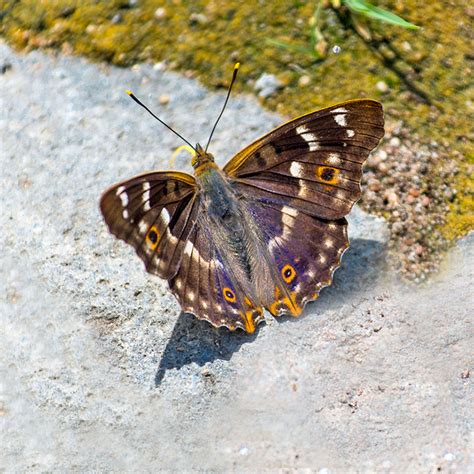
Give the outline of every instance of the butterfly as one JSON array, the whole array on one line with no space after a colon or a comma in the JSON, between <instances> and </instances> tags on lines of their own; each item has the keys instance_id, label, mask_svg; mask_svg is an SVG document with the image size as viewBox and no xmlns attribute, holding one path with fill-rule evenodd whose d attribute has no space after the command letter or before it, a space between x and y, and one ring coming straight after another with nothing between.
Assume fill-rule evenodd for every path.
<instances>
[{"instance_id":1,"label":"butterfly","mask_svg":"<svg viewBox=\"0 0 474 474\"><path fill-rule=\"evenodd\" d=\"M265 309L275 316L286 314L296 317L300 315L306 303L317 299L321 289L331 284L334 272L340 265L342 255L349 245L346 216L361 194L360 184L363 164L384 135L383 109L380 103L367 98L349 101L307 114L286 123L260 138L239 152L220 170L212 154L198 144L193 149L194 176L176 171L146 173L114 185L103 194L100 203L101 212L111 233L133 246L149 272L167 280L171 291L176 297L184 311L209 322L216 327L224 326L231 330L238 328L252 334L263 319ZM135 101L146 107L129 91Z\"/></svg>"}]
</instances>

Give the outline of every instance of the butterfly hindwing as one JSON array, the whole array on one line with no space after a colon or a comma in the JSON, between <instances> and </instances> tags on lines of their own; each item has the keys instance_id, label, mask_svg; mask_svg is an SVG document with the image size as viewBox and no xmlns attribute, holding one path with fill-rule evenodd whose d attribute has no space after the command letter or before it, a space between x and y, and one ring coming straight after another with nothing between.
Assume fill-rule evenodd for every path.
<instances>
[{"instance_id":1,"label":"butterfly hindwing","mask_svg":"<svg viewBox=\"0 0 474 474\"><path fill-rule=\"evenodd\" d=\"M276 203L285 203L303 212L329 220L338 219L346 215L360 196L360 184L362 165L383 136L384 130L383 112L380 103L370 100L354 100L312 113L294 120L274 130L239 153L223 169L238 185L239 190L244 194L256 195L262 201L270 201Z\"/></svg>"},{"instance_id":2,"label":"butterfly hindwing","mask_svg":"<svg viewBox=\"0 0 474 474\"><path fill-rule=\"evenodd\" d=\"M308 215L289 207L270 204L263 205L259 202L249 201L246 205L249 213L258 225L263 242L266 247L270 268L274 269L272 292L274 297L271 301L266 303L266 308L275 316L282 314L288 314L298 317L307 301L315 300L322 288L331 284L334 271L339 267L342 255L348 247L347 222L344 218L332 221L328 221Z\"/></svg>"},{"instance_id":3,"label":"butterfly hindwing","mask_svg":"<svg viewBox=\"0 0 474 474\"><path fill-rule=\"evenodd\" d=\"M232 330L239 327L249 332L254 332L256 325L263 317L263 307L254 304L245 293L219 249L214 239L211 228L203 213L189 235L185 245L181 262L178 272L169 282L171 290L178 300L184 311L195 315L201 319L205 319L215 326L225 326Z\"/></svg>"}]
</instances>

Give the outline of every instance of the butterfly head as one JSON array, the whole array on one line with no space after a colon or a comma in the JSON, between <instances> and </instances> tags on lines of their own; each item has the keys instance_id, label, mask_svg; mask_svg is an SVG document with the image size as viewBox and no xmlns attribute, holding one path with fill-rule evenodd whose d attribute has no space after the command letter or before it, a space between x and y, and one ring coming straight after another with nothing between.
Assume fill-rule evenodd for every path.
<instances>
[{"instance_id":1,"label":"butterfly head","mask_svg":"<svg viewBox=\"0 0 474 474\"><path fill-rule=\"evenodd\" d=\"M211 167L215 167L214 159L213 155L205 151L203 147L198 143L195 148L195 153L193 156L191 163L195 171L195 174L198 175L207 169Z\"/></svg>"}]
</instances>

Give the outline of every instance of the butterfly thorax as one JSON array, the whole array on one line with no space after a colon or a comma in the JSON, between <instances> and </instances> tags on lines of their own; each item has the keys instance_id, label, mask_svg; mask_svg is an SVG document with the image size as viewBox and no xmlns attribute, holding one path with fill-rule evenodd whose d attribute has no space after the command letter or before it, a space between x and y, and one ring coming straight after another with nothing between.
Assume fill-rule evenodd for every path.
<instances>
[{"instance_id":1,"label":"butterfly thorax","mask_svg":"<svg viewBox=\"0 0 474 474\"><path fill-rule=\"evenodd\" d=\"M201 145L198 143L195 148L195 153L192 160L192 164L194 171L195 176L199 176L207 171L211 169L217 169L217 166L214 161L214 156L203 149Z\"/></svg>"}]
</instances>

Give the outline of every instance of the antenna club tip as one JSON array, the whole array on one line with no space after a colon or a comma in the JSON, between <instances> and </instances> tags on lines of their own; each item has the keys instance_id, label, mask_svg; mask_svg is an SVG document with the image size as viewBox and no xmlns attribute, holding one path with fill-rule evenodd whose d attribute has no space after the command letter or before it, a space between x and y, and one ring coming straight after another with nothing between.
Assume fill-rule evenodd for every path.
<instances>
[{"instance_id":1,"label":"antenna club tip","mask_svg":"<svg viewBox=\"0 0 474 474\"><path fill-rule=\"evenodd\" d=\"M130 95L129 96L133 95L133 92L130 90L125 90L126 94Z\"/></svg>"},{"instance_id":2,"label":"antenna club tip","mask_svg":"<svg viewBox=\"0 0 474 474\"><path fill-rule=\"evenodd\" d=\"M234 70L238 70L240 67L240 62L237 62L234 67Z\"/></svg>"}]
</instances>

